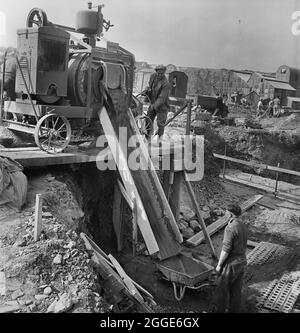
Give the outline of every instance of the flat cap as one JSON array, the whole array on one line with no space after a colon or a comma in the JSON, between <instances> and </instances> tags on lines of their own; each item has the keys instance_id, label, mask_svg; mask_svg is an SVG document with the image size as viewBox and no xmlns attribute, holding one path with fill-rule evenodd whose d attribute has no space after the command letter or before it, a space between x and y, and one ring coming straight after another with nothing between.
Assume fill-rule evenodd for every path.
<instances>
[{"instance_id":1,"label":"flat cap","mask_svg":"<svg viewBox=\"0 0 300 333\"><path fill-rule=\"evenodd\" d=\"M166 66L162 65L161 63L159 66L158 64L155 68L155 71L159 70L163 70L166 71Z\"/></svg>"}]
</instances>

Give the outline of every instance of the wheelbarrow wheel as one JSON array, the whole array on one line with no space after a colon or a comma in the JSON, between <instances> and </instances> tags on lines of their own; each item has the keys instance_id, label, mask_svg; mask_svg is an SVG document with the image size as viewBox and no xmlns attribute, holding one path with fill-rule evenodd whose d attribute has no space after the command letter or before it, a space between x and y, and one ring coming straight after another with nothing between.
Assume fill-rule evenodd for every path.
<instances>
[{"instance_id":1,"label":"wheelbarrow wheel","mask_svg":"<svg viewBox=\"0 0 300 333\"><path fill-rule=\"evenodd\" d=\"M70 141L71 137L71 126L68 120L63 116L58 115L51 113L42 117L38 122L35 128L34 135L35 142L40 149L45 151L48 153L58 153L63 151L68 145Z\"/></svg>"},{"instance_id":2,"label":"wheelbarrow wheel","mask_svg":"<svg viewBox=\"0 0 300 333\"><path fill-rule=\"evenodd\" d=\"M149 131L151 132L153 127L151 119L147 116L142 114L143 115L138 115L135 119L137 126L138 127L141 134L143 135L147 135Z\"/></svg>"}]
</instances>

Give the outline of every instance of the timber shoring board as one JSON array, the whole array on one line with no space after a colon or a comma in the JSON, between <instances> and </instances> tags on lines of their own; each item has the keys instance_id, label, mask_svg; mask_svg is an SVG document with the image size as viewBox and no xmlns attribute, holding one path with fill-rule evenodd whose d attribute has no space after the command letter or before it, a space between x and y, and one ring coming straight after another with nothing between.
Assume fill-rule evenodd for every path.
<instances>
[{"instance_id":1,"label":"timber shoring board","mask_svg":"<svg viewBox=\"0 0 300 333\"><path fill-rule=\"evenodd\" d=\"M163 191L161 184L157 184L159 181L154 167L149 159L147 165L142 164L142 169L135 170L129 169L127 162L127 157L125 155L113 125L105 107L98 111L99 118L118 167L118 170L123 182L126 191L132 200L136 199L136 205L138 212L138 224L146 244L149 254L157 253L158 258L162 260L180 253L181 247L179 242L182 238L170 207ZM143 153L146 148L143 142L140 147L140 158L141 162L147 162L147 153ZM115 148L117 142L119 149ZM179 233L178 238L175 232Z\"/></svg>"},{"instance_id":2,"label":"timber shoring board","mask_svg":"<svg viewBox=\"0 0 300 333\"><path fill-rule=\"evenodd\" d=\"M104 106L98 113L99 119L104 131L107 138L108 143L111 148L112 153L115 160L118 165L118 170L124 184L124 186L131 200L136 199L138 214L139 217L137 222L140 229L142 235L145 241L149 254L153 254L158 252L162 249L158 245L157 241L149 222L147 215L145 211L144 205L139 194L134 180L128 166L126 157L121 149L117 152L115 148L116 142L119 142L113 126L109 117L107 111Z\"/></svg>"},{"instance_id":3,"label":"timber shoring board","mask_svg":"<svg viewBox=\"0 0 300 333\"><path fill-rule=\"evenodd\" d=\"M220 178L227 181L235 183L240 184L265 192L270 193L274 193L275 189L273 188L268 187L264 185L262 185L244 180L240 179L239 178L230 176L225 174L223 177L223 175L219 175ZM283 193L282 191L278 191L277 193L277 197L280 199L285 199L283 198L289 199L293 201L299 202L299 196L292 195L287 193Z\"/></svg>"},{"instance_id":4,"label":"timber shoring board","mask_svg":"<svg viewBox=\"0 0 300 333\"><path fill-rule=\"evenodd\" d=\"M300 176L300 172L298 171L291 170L278 167L272 166L266 164L251 162L238 159L227 156L214 153L214 157L221 159L226 160L237 163L245 165L252 167L268 170L274 171L287 174L298 176Z\"/></svg>"},{"instance_id":5,"label":"timber shoring board","mask_svg":"<svg viewBox=\"0 0 300 333\"><path fill-rule=\"evenodd\" d=\"M220 218L216 221L207 227L208 234L211 236L215 233L221 229L226 226L230 218L230 214L226 214ZM241 204L242 213L249 209L263 197L263 195L255 195L255 196L247 200ZM186 243L189 245L196 246L202 243L205 239L203 232L204 231L200 231L200 232L196 234L187 240Z\"/></svg>"},{"instance_id":6,"label":"timber shoring board","mask_svg":"<svg viewBox=\"0 0 300 333\"><path fill-rule=\"evenodd\" d=\"M130 109L128 109L128 114L132 128L136 136L140 146L140 151L142 156L141 161L145 163L149 166L149 173L153 180L153 183L155 187L155 191L158 193L161 204L163 208L163 215L167 217L167 219L165 219L165 223L167 223L169 228L171 229L173 234L175 238L179 243L183 243L183 238L180 231L176 220L171 209L170 205L156 171L148 151L148 149L140 133L133 115ZM179 147L182 148L182 146Z\"/></svg>"},{"instance_id":7,"label":"timber shoring board","mask_svg":"<svg viewBox=\"0 0 300 333\"><path fill-rule=\"evenodd\" d=\"M8 157L13 159L20 163L24 167L36 167L52 165L58 165L78 163L83 163L94 162L108 158L109 160L113 158L109 150L105 149L101 150L99 149L80 150L72 152L63 152L55 154L49 154L40 150L33 149L27 150L19 150L21 151L10 150L0 151L0 156L4 157Z\"/></svg>"}]
</instances>

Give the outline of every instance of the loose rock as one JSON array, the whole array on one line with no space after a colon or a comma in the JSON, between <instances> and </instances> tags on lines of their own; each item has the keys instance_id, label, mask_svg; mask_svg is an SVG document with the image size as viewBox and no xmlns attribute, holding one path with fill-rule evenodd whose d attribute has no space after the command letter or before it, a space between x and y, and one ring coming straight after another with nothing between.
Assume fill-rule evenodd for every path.
<instances>
[{"instance_id":1,"label":"loose rock","mask_svg":"<svg viewBox=\"0 0 300 333\"><path fill-rule=\"evenodd\" d=\"M39 295L35 295L35 299L39 301L42 300L43 300L48 297L48 295L38 294Z\"/></svg>"},{"instance_id":2,"label":"loose rock","mask_svg":"<svg viewBox=\"0 0 300 333\"><path fill-rule=\"evenodd\" d=\"M53 264L57 264L58 265L62 263L62 255L61 254L57 254L54 258L53 260Z\"/></svg>"},{"instance_id":3,"label":"loose rock","mask_svg":"<svg viewBox=\"0 0 300 333\"><path fill-rule=\"evenodd\" d=\"M11 296L12 300L16 300L18 298L23 296L25 294L20 290L15 290L12 294Z\"/></svg>"},{"instance_id":4,"label":"loose rock","mask_svg":"<svg viewBox=\"0 0 300 333\"><path fill-rule=\"evenodd\" d=\"M52 288L50 287L46 287L44 290L44 294L46 295L50 295L52 292Z\"/></svg>"},{"instance_id":5,"label":"loose rock","mask_svg":"<svg viewBox=\"0 0 300 333\"><path fill-rule=\"evenodd\" d=\"M189 228L184 228L186 229L182 230L182 235L184 239L187 239L193 236L194 234L194 233L193 229Z\"/></svg>"},{"instance_id":6,"label":"loose rock","mask_svg":"<svg viewBox=\"0 0 300 333\"><path fill-rule=\"evenodd\" d=\"M198 221L196 220L192 220L189 222L190 228L192 228L194 232L199 232L201 229L201 227Z\"/></svg>"},{"instance_id":7,"label":"loose rock","mask_svg":"<svg viewBox=\"0 0 300 333\"><path fill-rule=\"evenodd\" d=\"M47 218L51 218L54 216L49 212L43 212L42 215L42 217Z\"/></svg>"},{"instance_id":8,"label":"loose rock","mask_svg":"<svg viewBox=\"0 0 300 333\"><path fill-rule=\"evenodd\" d=\"M68 293L64 293L59 299L55 306L54 311L56 313L60 313L68 311L73 305L73 302L71 297Z\"/></svg>"}]
</instances>

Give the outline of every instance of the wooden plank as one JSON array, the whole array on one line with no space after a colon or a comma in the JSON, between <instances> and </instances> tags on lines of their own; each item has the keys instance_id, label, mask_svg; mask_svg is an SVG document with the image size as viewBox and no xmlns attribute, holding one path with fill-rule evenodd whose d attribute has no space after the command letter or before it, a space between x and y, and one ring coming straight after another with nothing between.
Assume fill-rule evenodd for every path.
<instances>
[{"instance_id":1,"label":"wooden plank","mask_svg":"<svg viewBox=\"0 0 300 333\"><path fill-rule=\"evenodd\" d=\"M138 218L137 213L137 209L136 200L134 199L132 214L132 244L133 256L135 256L136 252L137 245L138 239L137 221Z\"/></svg>"},{"instance_id":2,"label":"wooden plank","mask_svg":"<svg viewBox=\"0 0 300 333\"><path fill-rule=\"evenodd\" d=\"M252 197L247 200L240 205L242 212L242 213L249 209L250 208L260 200L263 198L263 195L256 195Z\"/></svg>"},{"instance_id":3,"label":"wooden plank","mask_svg":"<svg viewBox=\"0 0 300 333\"><path fill-rule=\"evenodd\" d=\"M130 123L133 128L138 140L143 157L141 160L145 161L149 166L149 170L153 179L155 185L155 189L158 193L160 199L164 208L164 214L168 217L167 221L165 220L169 225L176 239L179 243L183 243L183 239L180 231L165 194L153 164L149 154L148 149L140 133L136 123L133 115L130 109L128 109L128 114L130 119ZM179 148L182 149L182 145L180 145Z\"/></svg>"},{"instance_id":4,"label":"wooden plank","mask_svg":"<svg viewBox=\"0 0 300 333\"><path fill-rule=\"evenodd\" d=\"M16 147L14 148L0 148L0 155L3 152L17 152L36 151L40 151L40 148L36 147Z\"/></svg>"},{"instance_id":5,"label":"wooden plank","mask_svg":"<svg viewBox=\"0 0 300 333\"><path fill-rule=\"evenodd\" d=\"M118 179L117 181L118 185L121 192L124 198L131 209L132 211L134 208L134 204L133 202L127 193L121 182Z\"/></svg>"},{"instance_id":6,"label":"wooden plank","mask_svg":"<svg viewBox=\"0 0 300 333\"><path fill-rule=\"evenodd\" d=\"M91 251L91 250L96 252L103 257L103 261L104 259L106 263L112 267L114 267L112 263L110 261L109 257L93 240L84 233L82 233L84 232L80 233L80 236L83 240L85 244L86 249L89 251ZM153 295L152 295L145 289L133 280L132 279L132 283L143 293L149 298L152 299L154 299Z\"/></svg>"},{"instance_id":7,"label":"wooden plank","mask_svg":"<svg viewBox=\"0 0 300 333\"><path fill-rule=\"evenodd\" d=\"M6 294L6 279L5 274L4 272L0 272L0 296L5 296Z\"/></svg>"},{"instance_id":8,"label":"wooden plank","mask_svg":"<svg viewBox=\"0 0 300 333\"><path fill-rule=\"evenodd\" d=\"M231 217L231 213L230 215L228 211L226 214L213 223L207 227L207 231L210 236L211 236L218 231L227 225ZM249 209L263 197L263 195L255 195L255 196L247 200L240 205L241 209L242 209L242 213ZM196 234L190 238L186 241L187 244L192 246L196 246L203 242L205 239L205 237L202 230L200 232Z\"/></svg>"},{"instance_id":9,"label":"wooden plank","mask_svg":"<svg viewBox=\"0 0 300 333\"><path fill-rule=\"evenodd\" d=\"M116 259L110 254L108 256L116 270L121 277L126 286L133 297L135 297L139 302L144 303L144 299L143 298L137 289L132 282L131 278L128 276Z\"/></svg>"},{"instance_id":10,"label":"wooden plank","mask_svg":"<svg viewBox=\"0 0 300 333\"><path fill-rule=\"evenodd\" d=\"M122 215L123 208L123 204L122 195L118 185L116 184L114 187L113 209L112 215L113 225L115 232L117 240L117 247L118 251L122 251L122 231L123 213Z\"/></svg>"},{"instance_id":11,"label":"wooden plank","mask_svg":"<svg viewBox=\"0 0 300 333\"><path fill-rule=\"evenodd\" d=\"M115 146L118 141L116 134L109 117L106 109L107 108L103 107L98 113L99 118L107 138L108 143L111 149L115 161L118 165L118 170L120 174L124 184L127 193L132 201L136 197L138 215L139 217L137 222L140 229L143 237L145 241L149 254L153 254L159 252L159 247L150 225L149 221L139 194L127 164L127 160L119 144L120 149L116 152Z\"/></svg>"},{"instance_id":12,"label":"wooden plank","mask_svg":"<svg viewBox=\"0 0 300 333\"><path fill-rule=\"evenodd\" d=\"M290 175L300 176L300 172L283 168L271 166L266 164L251 162L238 159L227 156L214 153L214 157L221 159L230 161L245 165L252 166L250 167L255 167L267 170L276 171L281 173L292 174Z\"/></svg>"},{"instance_id":13,"label":"wooden plank","mask_svg":"<svg viewBox=\"0 0 300 333\"><path fill-rule=\"evenodd\" d=\"M21 308L18 306L3 306L1 307L0 308L0 313L11 313L15 312Z\"/></svg>"},{"instance_id":14,"label":"wooden plank","mask_svg":"<svg viewBox=\"0 0 300 333\"><path fill-rule=\"evenodd\" d=\"M35 214L34 235L34 239L35 243L39 238L41 234L42 228L42 210L43 198L43 194L36 194Z\"/></svg>"},{"instance_id":15,"label":"wooden plank","mask_svg":"<svg viewBox=\"0 0 300 333\"><path fill-rule=\"evenodd\" d=\"M250 240L247 241L247 246L251 247L255 247L258 246L259 242L255 242Z\"/></svg>"},{"instance_id":16,"label":"wooden plank","mask_svg":"<svg viewBox=\"0 0 300 333\"><path fill-rule=\"evenodd\" d=\"M108 264L105 258L95 251L94 254L91 258L94 266L97 270L103 279L107 281L107 280L111 281L106 285L107 290L110 295L114 294L117 300L124 296L130 298L134 302L137 307L138 312L154 312L145 302L141 302L135 297L132 294L120 276L115 270L115 267Z\"/></svg>"},{"instance_id":17,"label":"wooden plank","mask_svg":"<svg viewBox=\"0 0 300 333\"><path fill-rule=\"evenodd\" d=\"M165 193L167 200L169 201L171 186L170 181L171 171L167 170L166 169L163 173L163 189Z\"/></svg>"},{"instance_id":18,"label":"wooden plank","mask_svg":"<svg viewBox=\"0 0 300 333\"><path fill-rule=\"evenodd\" d=\"M191 199L199 221L200 222L203 234L211 252L213 258L217 258L216 253L211 240L210 235L207 230L204 220L202 218L198 204L196 199L195 194L193 190L190 182L189 182L186 177L185 183L186 182L187 189Z\"/></svg>"},{"instance_id":19,"label":"wooden plank","mask_svg":"<svg viewBox=\"0 0 300 333\"><path fill-rule=\"evenodd\" d=\"M253 184L255 183L244 180L238 179L238 178L226 175L224 177L220 175L219 177L221 178L235 183L242 184L249 187L253 188L269 193L274 193L274 189L269 188L263 185L257 184ZM296 201L297 203L299 200L299 196L297 196L281 192L282 191L278 191L277 197L280 199L285 198Z\"/></svg>"},{"instance_id":20,"label":"wooden plank","mask_svg":"<svg viewBox=\"0 0 300 333\"><path fill-rule=\"evenodd\" d=\"M78 151L70 153L65 152L54 154L48 154L40 150L16 151L1 151L0 156L4 157L8 157L13 159L20 163L24 167L35 167L53 165L73 164L78 163L84 163L101 161L106 159L113 160L113 157L110 150L97 148L83 151Z\"/></svg>"},{"instance_id":21,"label":"wooden plank","mask_svg":"<svg viewBox=\"0 0 300 333\"><path fill-rule=\"evenodd\" d=\"M211 236L219 230L225 226L226 226L230 219L230 214L228 213L207 227L207 231L210 236ZM186 243L189 245L196 246L202 243L205 239L203 232L204 231L200 231L200 232L196 234L187 240Z\"/></svg>"},{"instance_id":22,"label":"wooden plank","mask_svg":"<svg viewBox=\"0 0 300 333\"><path fill-rule=\"evenodd\" d=\"M171 172L171 175L173 175L173 180L171 188L170 200L170 206L175 218L177 222L179 218L180 207L181 187L183 176L183 172Z\"/></svg>"}]
</instances>

